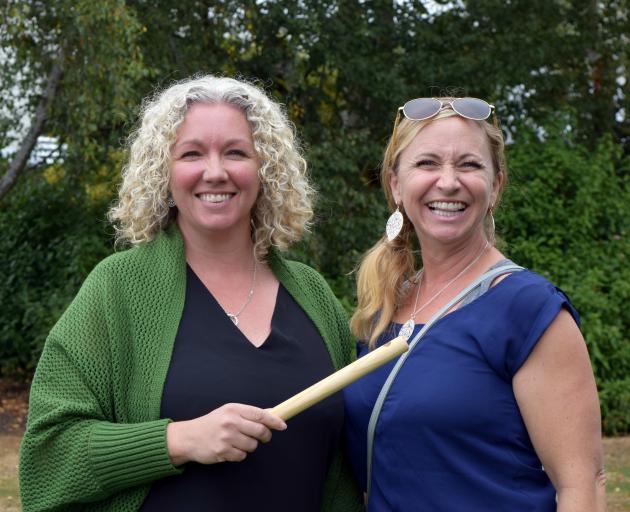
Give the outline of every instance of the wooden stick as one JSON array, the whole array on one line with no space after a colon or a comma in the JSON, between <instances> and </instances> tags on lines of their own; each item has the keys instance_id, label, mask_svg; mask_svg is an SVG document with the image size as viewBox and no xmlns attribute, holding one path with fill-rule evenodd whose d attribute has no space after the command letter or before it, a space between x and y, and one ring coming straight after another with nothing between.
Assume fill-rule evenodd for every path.
<instances>
[{"instance_id":1,"label":"wooden stick","mask_svg":"<svg viewBox=\"0 0 630 512\"><path fill-rule=\"evenodd\" d=\"M309 387L273 408L271 412L279 416L285 421L289 419L329 396L408 350L408 345L405 338L399 336L359 359Z\"/></svg>"}]
</instances>

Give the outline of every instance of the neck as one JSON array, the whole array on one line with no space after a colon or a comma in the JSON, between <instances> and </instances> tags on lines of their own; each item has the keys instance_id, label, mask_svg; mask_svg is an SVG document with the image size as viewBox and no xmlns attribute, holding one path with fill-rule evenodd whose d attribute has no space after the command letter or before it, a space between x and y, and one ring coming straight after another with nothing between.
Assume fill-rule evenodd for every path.
<instances>
[{"instance_id":1,"label":"neck","mask_svg":"<svg viewBox=\"0 0 630 512\"><path fill-rule=\"evenodd\" d=\"M465 243L450 247L425 245L422 245L423 279L426 286L430 288L446 282L452 279L474 262L470 270L476 267L485 260L485 256L490 252L491 248L484 237L479 237L474 240L469 240Z\"/></svg>"},{"instance_id":2,"label":"neck","mask_svg":"<svg viewBox=\"0 0 630 512\"><path fill-rule=\"evenodd\" d=\"M199 234L180 225L180 229L184 243L186 259L193 269L201 271L205 274L223 274L227 272L243 271L250 272L252 265L253 243L251 239L250 232L243 229L226 233Z\"/></svg>"}]
</instances>

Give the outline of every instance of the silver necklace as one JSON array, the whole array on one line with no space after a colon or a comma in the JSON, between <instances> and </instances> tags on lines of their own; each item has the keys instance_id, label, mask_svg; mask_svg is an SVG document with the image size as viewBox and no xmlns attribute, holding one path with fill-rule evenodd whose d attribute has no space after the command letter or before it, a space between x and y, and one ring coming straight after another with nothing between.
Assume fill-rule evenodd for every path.
<instances>
[{"instance_id":1,"label":"silver necklace","mask_svg":"<svg viewBox=\"0 0 630 512\"><path fill-rule=\"evenodd\" d=\"M477 256L468 265L446 284L426 302L419 308L417 308L417 304L423 275L423 271L421 269L417 282L418 282L416 294L413 311L410 317L401 328L398 334L408 340L414 329L416 316L429 305L443 292L477 262L481 257L490 244L487 240L486 243Z\"/></svg>"},{"instance_id":2,"label":"silver necklace","mask_svg":"<svg viewBox=\"0 0 630 512\"><path fill-rule=\"evenodd\" d=\"M232 322L238 327L239 322L238 317L250 303L253 296L256 282L257 264L256 258L254 253L253 262L252 279L251 284L246 301L236 313L231 313L224 309L225 312Z\"/></svg>"}]
</instances>

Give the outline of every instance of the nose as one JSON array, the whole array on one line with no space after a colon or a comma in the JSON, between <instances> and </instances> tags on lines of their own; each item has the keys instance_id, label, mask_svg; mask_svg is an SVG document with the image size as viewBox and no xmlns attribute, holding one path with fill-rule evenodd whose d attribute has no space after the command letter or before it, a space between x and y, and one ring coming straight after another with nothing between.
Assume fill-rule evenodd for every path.
<instances>
[{"instance_id":1,"label":"nose","mask_svg":"<svg viewBox=\"0 0 630 512\"><path fill-rule=\"evenodd\" d=\"M219 181L224 181L228 179L228 175L224 166L222 160L219 155L210 155L204 159L203 180L208 182Z\"/></svg>"},{"instance_id":2,"label":"nose","mask_svg":"<svg viewBox=\"0 0 630 512\"><path fill-rule=\"evenodd\" d=\"M449 164L445 164L441 169L437 185L441 190L448 191L458 190L460 186L459 177L457 172L453 165Z\"/></svg>"}]
</instances>

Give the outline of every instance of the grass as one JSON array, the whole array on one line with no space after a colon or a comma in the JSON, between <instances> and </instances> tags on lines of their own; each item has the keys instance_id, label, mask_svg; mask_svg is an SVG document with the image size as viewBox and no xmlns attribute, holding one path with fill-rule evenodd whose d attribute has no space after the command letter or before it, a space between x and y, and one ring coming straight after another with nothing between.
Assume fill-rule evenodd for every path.
<instances>
[{"instance_id":1,"label":"grass","mask_svg":"<svg viewBox=\"0 0 630 512\"><path fill-rule=\"evenodd\" d=\"M22 437L18 434L2 434L0 437L0 509L4 512L19 512L21 509L19 499L17 475L18 453L19 442Z\"/></svg>"},{"instance_id":2,"label":"grass","mask_svg":"<svg viewBox=\"0 0 630 512\"><path fill-rule=\"evenodd\" d=\"M630 512L630 437L603 439L607 472L607 486L608 512ZM18 450L21 435L15 434L0 434L0 510L4 512L20 512L17 476Z\"/></svg>"},{"instance_id":3,"label":"grass","mask_svg":"<svg viewBox=\"0 0 630 512\"><path fill-rule=\"evenodd\" d=\"M626 512L630 511L630 437L623 437L621 438L610 438L604 439L605 462L607 471L607 490L608 512Z\"/></svg>"}]
</instances>

